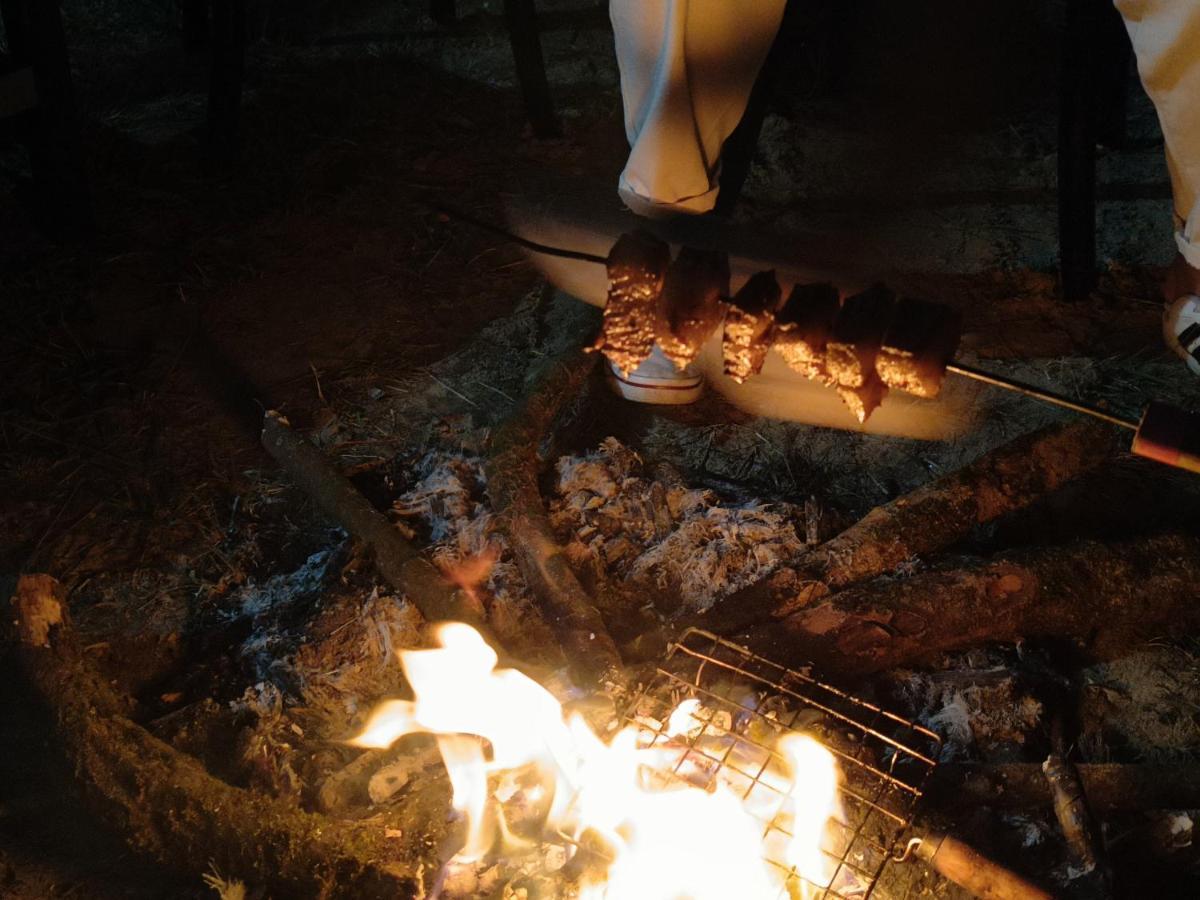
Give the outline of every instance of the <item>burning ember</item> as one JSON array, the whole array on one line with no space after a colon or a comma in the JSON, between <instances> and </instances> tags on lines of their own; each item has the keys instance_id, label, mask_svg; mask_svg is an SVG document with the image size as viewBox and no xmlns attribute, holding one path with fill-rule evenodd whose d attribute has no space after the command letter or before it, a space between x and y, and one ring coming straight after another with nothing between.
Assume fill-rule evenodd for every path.
<instances>
[{"instance_id":1,"label":"burning ember","mask_svg":"<svg viewBox=\"0 0 1200 900\"><path fill-rule=\"evenodd\" d=\"M399 658L416 699L381 703L352 744L385 749L408 733L434 734L452 786L452 807L465 821L467 836L451 863L473 863L493 856L520 857L548 844L563 847L558 868L584 898L701 898L812 896L831 884L838 856L827 848L840 819L839 770L833 754L814 738L707 705L699 696L683 699L663 722L643 715L602 739L579 713L567 712L548 690L515 669L497 669L497 653L468 624L448 623L437 629L438 649L402 651ZM738 736L756 729L753 742Z\"/></svg>"}]
</instances>

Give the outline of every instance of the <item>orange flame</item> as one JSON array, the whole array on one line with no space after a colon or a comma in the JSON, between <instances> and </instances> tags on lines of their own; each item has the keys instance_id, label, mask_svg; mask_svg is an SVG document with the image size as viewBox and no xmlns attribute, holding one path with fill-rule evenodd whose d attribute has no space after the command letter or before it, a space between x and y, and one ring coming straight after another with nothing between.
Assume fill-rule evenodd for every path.
<instances>
[{"instance_id":1,"label":"orange flame","mask_svg":"<svg viewBox=\"0 0 1200 900\"><path fill-rule=\"evenodd\" d=\"M434 734L452 785L452 806L466 822L468 834L455 860L470 863L496 851L516 855L538 841L558 841L573 848L601 846L599 874L581 888L585 900L661 900L776 897L791 871L815 887L827 886L832 875L831 860L822 847L831 818L838 815L838 772L832 754L809 736L788 735L760 763L758 781L770 791L742 791L719 780L700 788L672 775L689 748L683 743L647 744L642 730L630 725L605 742L577 714L565 715L555 697L516 669L497 669L497 654L472 627L450 622L437 627L438 648L400 652L401 663L415 696L413 701L394 700L380 704L351 744L384 749L408 733ZM511 832L496 783L516 770L532 770L537 789L525 791L527 802L541 801L540 831L523 842ZM668 718L667 735L725 743L714 755L720 759L734 747L726 735L709 734L699 699L684 700ZM769 794L777 808L768 809L764 797Z\"/></svg>"}]
</instances>

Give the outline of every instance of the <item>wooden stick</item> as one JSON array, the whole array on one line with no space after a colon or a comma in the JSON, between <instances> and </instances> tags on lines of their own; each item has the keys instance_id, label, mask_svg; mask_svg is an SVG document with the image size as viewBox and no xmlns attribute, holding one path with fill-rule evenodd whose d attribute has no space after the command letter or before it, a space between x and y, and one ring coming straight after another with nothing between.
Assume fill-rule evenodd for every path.
<instances>
[{"instance_id":1,"label":"wooden stick","mask_svg":"<svg viewBox=\"0 0 1200 900\"><path fill-rule=\"evenodd\" d=\"M825 673L860 676L872 672L929 661L943 653L994 641L1008 641L1023 637L1054 635L1090 639L1097 646L1105 636L1115 648L1149 629L1197 618L1196 585L1200 583L1200 536L1163 535L1114 544L1085 541L1063 548L1037 549L944 572L927 573L904 579L883 579L831 595L776 622L763 623L750 630L742 641L773 659L813 662Z\"/></svg>"},{"instance_id":2,"label":"wooden stick","mask_svg":"<svg viewBox=\"0 0 1200 900\"><path fill-rule=\"evenodd\" d=\"M976 526L1024 508L1073 479L1096 468L1111 458L1115 440L1110 429L1086 421L1047 428L1018 438L962 468L874 510L850 528L771 575L726 597L697 624L724 634L771 616L784 617L839 589L895 570L905 560L939 551L961 540Z\"/></svg>"},{"instance_id":3,"label":"wooden stick","mask_svg":"<svg viewBox=\"0 0 1200 900\"><path fill-rule=\"evenodd\" d=\"M1074 867L1085 881L1087 896L1091 898L1112 898L1112 883L1102 833L1091 811L1081 777L1075 765L1056 749L1042 764L1043 773L1053 800L1052 806L1065 842L1074 862Z\"/></svg>"},{"instance_id":4,"label":"wooden stick","mask_svg":"<svg viewBox=\"0 0 1200 900\"><path fill-rule=\"evenodd\" d=\"M531 388L515 412L495 433L485 468L488 496L501 528L505 531L517 562L541 612L555 632L579 685L591 688L620 671L620 655L598 611L576 577L554 535L537 483L540 466L539 448L561 410L579 394L598 357L578 347L544 363L533 376Z\"/></svg>"},{"instance_id":5,"label":"wooden stick","mask_svg":"<svg viewBox=\"0 0 1200 900\"><path fill-rule=\"evenodd\" d=\"M392 587L406 596L428 621L463 621L480 630L494 647L501 647L487 630L483 609L464 592L453 587L436 567L381 514L369 502L317 447L293 431L285 417L274 411L267 411L263 421L262 444L300 489L310 497L318 507L368 548L380 573Z\"/></svg>"}]
</instances>

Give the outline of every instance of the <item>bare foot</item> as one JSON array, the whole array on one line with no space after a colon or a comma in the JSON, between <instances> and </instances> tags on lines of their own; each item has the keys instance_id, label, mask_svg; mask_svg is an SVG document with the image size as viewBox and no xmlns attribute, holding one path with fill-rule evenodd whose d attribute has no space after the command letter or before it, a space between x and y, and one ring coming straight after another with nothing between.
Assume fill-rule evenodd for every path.
<instances>
[{"instance_id":1,"label":"bare foot","mask_svg":"<svg viewBox=\"0 0 1200 900\"><path fill-rule=\"evenodd\" d=\"M1177 254L1166 274L1163 284L1163 293L1165 301L1170 304L1179 298L1188 295L1200 295L1200 270L1189 265L1181 254Z\"/></svg>"}]
</instances>

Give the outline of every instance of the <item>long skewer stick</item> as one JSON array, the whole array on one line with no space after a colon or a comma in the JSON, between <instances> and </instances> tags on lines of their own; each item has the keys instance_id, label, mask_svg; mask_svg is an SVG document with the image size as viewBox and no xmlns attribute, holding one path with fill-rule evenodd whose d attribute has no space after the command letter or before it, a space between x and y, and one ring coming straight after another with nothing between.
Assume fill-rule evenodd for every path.
<instances>
[{"instance_id":1,"label":"long skewer stick","mask_svg":"<svg viewBox=\"0 0 1200 900\"><path fill-rule=\"evenodd\" d=\"M985 371L954 360L946 368L948 372L985 383L1053 405L1086 415L1135 432L1139 430L1139 423L1131 419L1115 415L1097 407L1072 400L1052 391L1032 386L1010 378ZM425 203L433 210L507 239L532 251L548 255L604 265L607 260L603 256L573 249L549 246L532 241L493 223L485 221L456 209L440 201L426 199Z\"/></svg>"},{"instance_id":2,"label":"long skewer stick","mask_svg":"<svg viewBox=\"0 0 1200 900\"><path fill-rule=\"evenodd\" d=\"M1137 421L1114 415L1097 407L1075 401L1051 391L1035 387L1013 379L991 373L954 361L945 366L947 371L965 377L1008 390L1047 403L1071 410L1136 432L1139 428Z\"/></svg>"}]
</instances>

